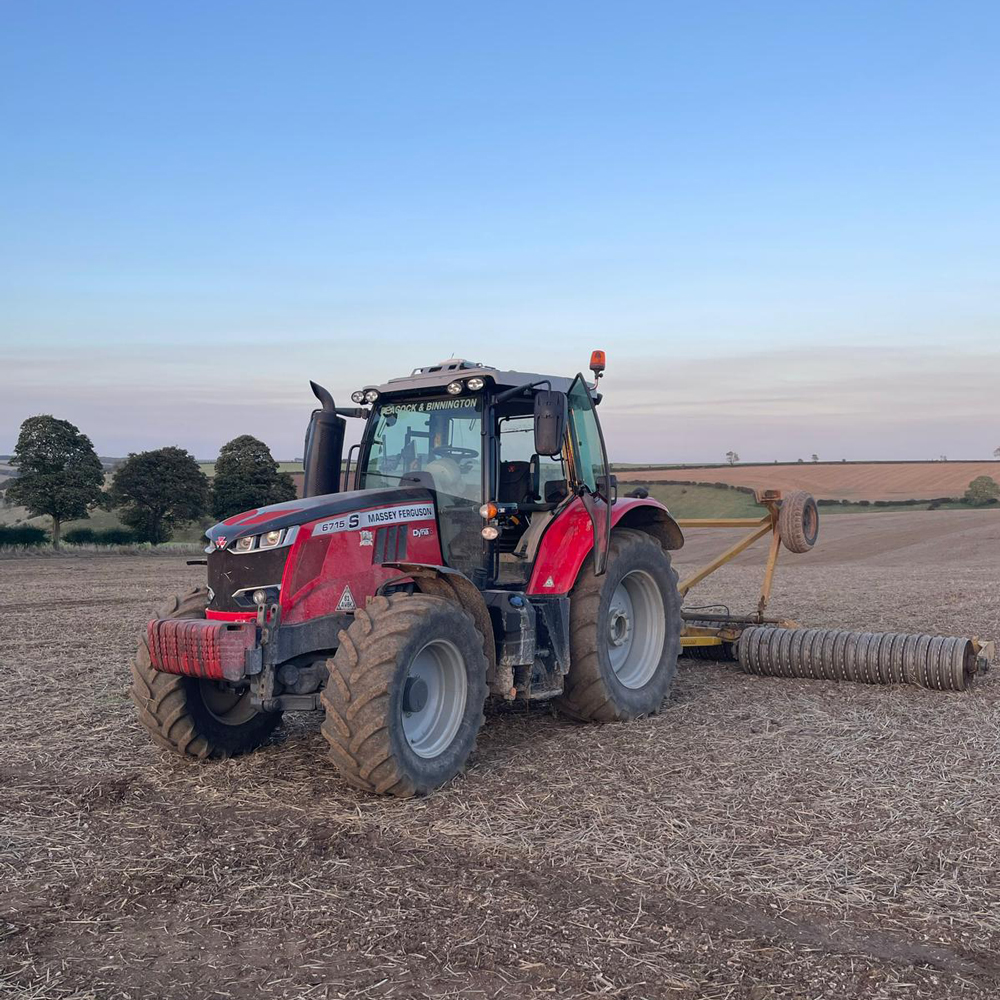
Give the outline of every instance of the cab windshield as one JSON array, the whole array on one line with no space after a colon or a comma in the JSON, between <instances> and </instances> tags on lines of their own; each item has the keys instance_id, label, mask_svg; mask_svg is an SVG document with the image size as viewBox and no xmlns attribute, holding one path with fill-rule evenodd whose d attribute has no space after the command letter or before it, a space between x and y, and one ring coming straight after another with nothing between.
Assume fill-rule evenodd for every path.
<instances>
[{"instance_id":1,"label":"cab windshield","mask_svg":"<svg viewBox=\"0 0 1000 1000\"><path fill-rule=\"evenodd\" d=\"M447 564L469 574L482 565L481 517L478 510L483 501L483 480L482 396L461 398L449 397L408 401L386 401L377 408L366 454L362 455L360 485L364 490L412 485L422 486L435 493L443 551Z\"/></svg>"},{"instance_id":2,"label":"cab windshield","mask_svg":"<svg viewBox=\"0 0 1000 1000\"><path fill-rule=\"evenodd\" d=\"M401 481L421 485L447 495L482 503L482 466L481 401L480 397L460 399L450 398L406 402L388 402L380 406L363 473L363 487L367 489L398 486Z\"/></svg>"}]
</instances>

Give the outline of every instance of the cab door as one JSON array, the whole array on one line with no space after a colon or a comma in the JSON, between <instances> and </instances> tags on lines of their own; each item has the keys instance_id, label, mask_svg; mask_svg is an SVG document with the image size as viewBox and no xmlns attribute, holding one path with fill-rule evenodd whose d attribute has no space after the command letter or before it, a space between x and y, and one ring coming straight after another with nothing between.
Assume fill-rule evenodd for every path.
<instances>
[{"instance_id":1,"label":"cab door","mask_svg":"<svg viewBox=\"0 0 1000 1000\"><path fill-rule=\"evenodd\" d=\"M567 392L568 412L568 428L571 488L579 495L592 522L594 535L594 559L595 575L602 575L606 569L611 529L611 505L613 500L606 448L591 392L582 375L578 374Z\"/></svg>"}]
</instances>

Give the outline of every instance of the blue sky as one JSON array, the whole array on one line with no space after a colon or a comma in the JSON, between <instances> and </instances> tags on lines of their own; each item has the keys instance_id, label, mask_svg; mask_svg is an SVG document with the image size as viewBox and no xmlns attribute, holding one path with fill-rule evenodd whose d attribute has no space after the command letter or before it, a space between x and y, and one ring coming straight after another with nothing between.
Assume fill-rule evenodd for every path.
<instances>
[{"instance_id":1,"label":"blue sky","mask_svg":"<svg viewBox=\"0 0 1000 1000\"><path fill-rule=\"evenodd\" d=\"M24 416L49 411L78 423L105 455L176 443L208 458L236 433L255 432L281 457L299 455L313 377L346 401L351 390L455 353L501 366L572 374L598 346L610 355L603 416L613 457L625 461L718 460L732 447L745 459L988 457L1000 443L1000 127L1000 6L993 3L306 3L41 3L0 8L0 452L10 450Z\"/></svg>"}]
</instances>

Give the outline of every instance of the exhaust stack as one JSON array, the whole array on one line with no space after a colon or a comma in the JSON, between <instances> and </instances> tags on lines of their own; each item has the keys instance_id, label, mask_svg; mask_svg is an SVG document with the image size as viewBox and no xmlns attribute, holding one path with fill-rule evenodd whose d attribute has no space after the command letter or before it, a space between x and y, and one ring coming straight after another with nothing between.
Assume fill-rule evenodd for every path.
<instances>
[{"instance_id":1,"label":"exhaust stack","mask_svg":"<svg viewBox=\"0 0 1000 1000\"><path fill-rule=\"evenodd\" d=\"M337 414L334 399L327 389L311 381L310 386L322 408L313 411L306 433L304 452L304 484L303 495L307 497L331 494L340 492L341 469L346 428L346 420Z\"/></svg>"}]
</instances>

